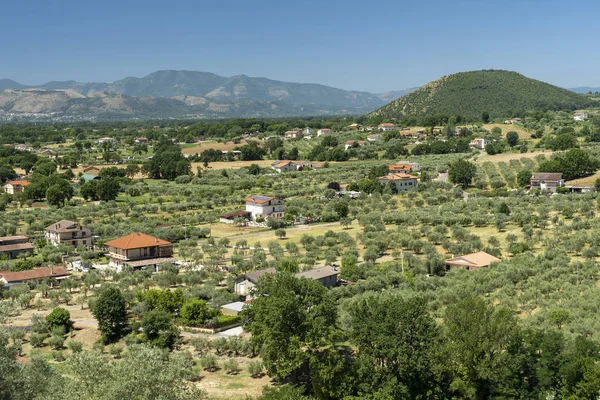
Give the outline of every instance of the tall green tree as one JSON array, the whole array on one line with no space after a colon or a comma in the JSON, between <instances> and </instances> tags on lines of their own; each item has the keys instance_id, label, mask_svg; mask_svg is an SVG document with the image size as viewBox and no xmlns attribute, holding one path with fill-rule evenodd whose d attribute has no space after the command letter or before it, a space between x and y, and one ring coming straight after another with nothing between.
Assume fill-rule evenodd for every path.
<instances>
[{"instance_id":1,"label":"tall green tree","mask_svg":"<svg viewBox=\"0 0 600 400\"><path fill-rule=\"evenodd\" d=\"M301 380L308 368L310 359L328 340L333 331L337 314L336 307L330 292L318 281L310 279L299 279L285 272L276 274L268 274L261 279L256 287L256 299L241 312L245 330L252 334L251 341L259 350L269 375L281 379L289 378L293 381Z\"/></svg>"},{"instance_id":2,"label":"tall green tree","mask_svg":"<svg viewBox=\"0 0 600 400\"><path fill-rule=\"evenodd\" d=\"M126 302L120 290L114 286L109 286L102 290L96 299L90 303L91 312L98 321L98 326L102 334L102 340L106 343L119 339L121 337L128 325L126 305Z\"/></svg>"},{"instance_id":3,"label":"tall green tree","mask_svg":"<svg viewBox=\"0 0 600 400\"><path fill-rule=\"evenodd\" d=\"M463 159L459 159L451 164L448 173L448 175L450 182L466 187L470 185L475 175L476 170L476 166L472 163Z\"/></svg>"}]
</instances>

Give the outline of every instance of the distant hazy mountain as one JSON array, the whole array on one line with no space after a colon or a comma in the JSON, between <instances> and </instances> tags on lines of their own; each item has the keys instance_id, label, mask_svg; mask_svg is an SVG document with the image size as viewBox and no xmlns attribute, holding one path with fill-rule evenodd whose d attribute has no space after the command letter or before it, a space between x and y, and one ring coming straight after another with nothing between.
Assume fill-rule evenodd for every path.
<instances>
[{"instance_id":1,"label":"distant hazy mountain","mask_svg":"<svg viewBox=\"0 0 600 400\"><path fill-rule=\"evenodd\" d=\"M415 91L392 102L369 115L389 119L394 118L411 117L417 119L432 115L441 114L450 116L459 115L472 119L479 118L485 111L493 118L511 117L515 111L537 109L574 109L583 107L590 104L590 99L582 95L549 84L541 81L528 78L516 72L497 70L482 70L478 71L463 72L443 77L426 85Z\"/></svg>"},{"instance_id":2,"label":"distant hazy mountain","mask_svg":"<svg viewBox=\"0 0 600 400\"><path fill-rule=\"evenodd\" d=\"M377 97L386 102L390 102L417 90L420 87L415 87L411 88L397 91L391 91L383 93L376 94Z\"/></svg>"},{"instance_id":3,"label":"distant hazy mountain","mask_svg":"<svg viewBox=\"0 0 600 400\"><path fill-rule=\"evenodd\" d=\"M27 87L23 85L22 85L15 81L10 79L0 79L0 92L1 90L12 89L21 89Z\"/></svg>"},{"instance_id":4,"label":"distant hazy mountain","mask_svg":"<svg viewBox=\"0 0 600 400\"><path fill-rule=\"evenodd\" d=\"M179 117L200 112L199 118L270 116L271 117L309 115L360 114L368 113L386 103L377 96L368 92L349 91L316 84L292 83L241 75L228 78L205 72L165 70L155 72L141 78L130 77L111 83L84 83L73 81L54 81L35 87L49 91L24 92L17 96L14 92L9 94L0 92L0 108L6 113L14 113L15 109L7 106L16 102L15 97L21 98L16 103L23 104L34 104L33 98L40 97L39 103L44 105L45 112L66 115L74 111L71 107L55 109L51 105L58 107L57 98L64 98L64 94L53 92L70 91L80 94L84 98L97 100L100 93L103 99L112 99L119 95L131 105L120 110L116 106L110 111L133 117L149 118ZM167 110L155 110L157 115L147 115L147 109L140 106L150 104L149 98L157 98L170 101ZM10 80L0 80L0 90L11 89L16 90L33 88ZM84 106L78 109L78 117L83 117L89 111L90 117L99 118L96 106L87 111ZM38 106L28 108L23 105L18 108L20 113L37 112ZM137 104L144 110L138 110L133 99L137 99ZM78 103L89 103L79 98ZM168 103L162 101L163 107Z\"/></svg>"},{"instance_id":5,"label":"distant hazy mountain","mask_svg":"<svg viewBox=\"0 0 600 400\"><path fill-rule=\"evenodd\" d=\"M600 87L576 87L578 88L573 88L567 89L573 92L578 93L585 94L590 92L594 93L596 92L600 92Z\"/></svg>"}]
</instances>

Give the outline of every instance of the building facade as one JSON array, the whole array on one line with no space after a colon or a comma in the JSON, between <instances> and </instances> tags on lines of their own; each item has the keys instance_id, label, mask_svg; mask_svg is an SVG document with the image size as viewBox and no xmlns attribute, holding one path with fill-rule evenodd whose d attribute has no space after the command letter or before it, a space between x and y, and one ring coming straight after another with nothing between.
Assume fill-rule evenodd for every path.
<instances>
[{"instance_id":1,"label":"building facade","mask_svg":"<svg viewBox=\"0 0 600 400\"><path fill-rule=\"evenodd\" d=\"M415 190L417 189L417 177L411 175L399 173L389 173L389 174L378 178L378 181L383 184L388 184L389 182L393 182L397 193Z\"/></svg>"},{"instance_id":2,"label":"building facade","mask_svg":"<svg viewBox=\"0 0 600 400\"><path fill-rule=\"evenodd\" d=\"M12 180L14 181L9 181L5 184L4 189L5 192L12 195L23 192L25 188L29 185L29 181L23 180Z\"/></svg>"},{"instance_id":3,"label":"building facade","mask_svg":"<svg viewBox=\"0 0 600 400\"><path fill-rule=\"evenodd\" d=\"M565 185L564 179L562 177L562 173L546 173L534 172L530 179L530 188L545 191L557 192L556 191L558 187L564 187Z\"/></svg>"},{"instance_id":4,"label":"building facade","mask_svg":"<svg viewBox=\"0 0 600 400\"><path fill-rule=\"evenodd\" d=\"M284 217L284 201L273 197L255 195L245 199L246 205L246 210L254 221L260 217L266 219L271 218L275 218L279 219Z\"/></svg>"},{"instance_id":5,"label":"building facade","mask_svg":"<svg viewBox=\"0 0 600 400\"><path fill-rule=\"evenodd\" d=\"M128 266L132 268L139 268L151 266L155 267L164 262L169 262L173 263L178 261L173 256L173 245L171 242L154 237L140 232L136 232L113 240L105 243L109 254L109 266L121 271L123 267Z\"/></svg>"},{"instance_id":6,"label":"building facade","mask_svg":"<svg viewBox=\"0 0 600 400\"><path fill-rule=\"evenodd\" d=\"M82 225L77 222L62 220L45 228L45 237L47 242L55 246L57 246L61 244L76 247L82 246L91 247L93 246L93 240L91 230L82 226Z\"/></svg>"}]
</instances>

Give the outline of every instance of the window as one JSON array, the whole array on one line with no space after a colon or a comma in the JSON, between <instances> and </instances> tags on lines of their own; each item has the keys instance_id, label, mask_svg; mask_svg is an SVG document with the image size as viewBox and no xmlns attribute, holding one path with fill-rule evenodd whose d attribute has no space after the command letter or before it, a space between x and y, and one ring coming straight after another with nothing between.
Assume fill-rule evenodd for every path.
<instances>
[{"instance_id":1,"label":"window","mask_svg":"<svg viewBox=\"0 0 600 400\"><path fill-rule=\"evenodd\" d=\"M86 245L86 240L83 240L83 244Z\"/></svg>"}]
</instances>

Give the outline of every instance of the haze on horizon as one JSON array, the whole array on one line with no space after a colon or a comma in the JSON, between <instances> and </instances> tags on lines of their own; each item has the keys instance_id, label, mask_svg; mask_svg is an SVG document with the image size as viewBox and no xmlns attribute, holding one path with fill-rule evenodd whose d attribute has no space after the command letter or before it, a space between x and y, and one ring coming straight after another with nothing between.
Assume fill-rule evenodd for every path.
<instances>
[{"instance_id":1,"label":"haze on horizon","mask_svg":"<svg viewBox=\"0 0 600 400\"><path fill-rule=\"evenodd\" d=\"M596 39L600 33L600 25L597 21L600 4L585 0L574 5L554 0L508 1L485 4L472 0L453 2L434 0L421 2L393 1L368 2L335 0L322 2L312 0L292 3L270 0L247 2L232 0L181 1L167 4L155 0L119 2L112 0L94 4L70 0L55 3L28 1L3 4L3 14L7 17L0 26L0 32L5 39L0 44L0 79L8 78L31 86L54 80L75 80L83 82L111 82L129 76L140 77L161 69L204 71L226 76L241 74L293 82L317 83L349 90L384 92L418 86L454 72L482 69L507 69L563 87L600 86L600 78L597 73L600 60Z\"/></svg>"}]
</instances>

